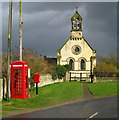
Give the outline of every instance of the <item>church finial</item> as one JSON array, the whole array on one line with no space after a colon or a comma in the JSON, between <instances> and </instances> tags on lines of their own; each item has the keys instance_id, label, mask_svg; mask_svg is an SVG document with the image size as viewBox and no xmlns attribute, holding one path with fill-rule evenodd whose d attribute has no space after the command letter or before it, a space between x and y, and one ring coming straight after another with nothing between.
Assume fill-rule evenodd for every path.
<instances>
[{"instance_id":1,"label":"church finial","mask_svg":"<svg viewBox=\"0 0 119 120\"><path fill-rule=\"evenodd\" d=\"M76 5L76 10L78 13L78 7Z\"/></svg>"}]
</instances>

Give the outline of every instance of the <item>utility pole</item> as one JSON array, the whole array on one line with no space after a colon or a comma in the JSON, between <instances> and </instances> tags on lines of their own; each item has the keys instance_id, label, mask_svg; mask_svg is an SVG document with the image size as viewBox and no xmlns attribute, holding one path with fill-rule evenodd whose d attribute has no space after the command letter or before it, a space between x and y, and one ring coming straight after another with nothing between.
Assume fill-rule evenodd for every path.
<instances>
[{"instance_id":1,"label":"utility pole","mask_svg":"<svg viewBox=\"0 0 119 120\"><path fill-rule=\"evenodd\" d=\"M92 69L93 60L91 59L93 59L91 55L90 59L91 65L90 73L91 83L93 83L93 79L94 75L93 74L93 67Z\"/></svg>"},{"instance_id":2,"label":"utility pole","mask_svg":"<svg viewBox=\"0 0 119 120\"><path fill-rule=\"evenodd\" d=\"M19 24L19 39L20 53L20 61L22 61L22 23L23 25L22 16L22 1L20 1L19 6L19 12L20 16L18 17L20 17Z\"/></svg>"},{"instance_id":3,"label":"utility pole","mask_svg":"<svg viewBox=\"0 0 119 120\"><path fill-rule=\"evenodd\" d=\"M8 65L7 78L7 99L9 102L10 98L10 71L11 57L11 44L12 30L12 0L10 0L9 5L9 14L8 27Z\"/></svg>"}]
</instances>

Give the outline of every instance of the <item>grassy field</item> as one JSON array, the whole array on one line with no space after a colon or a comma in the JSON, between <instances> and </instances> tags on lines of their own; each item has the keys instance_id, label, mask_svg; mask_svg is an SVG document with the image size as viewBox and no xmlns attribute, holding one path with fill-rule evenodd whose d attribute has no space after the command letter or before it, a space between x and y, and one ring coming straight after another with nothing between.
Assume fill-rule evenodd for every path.
<instances>
[{"instance_id":1,"label":"grassy field","mask_svg":"<svg viewBox=\"0 0 119 120\"><path fill-rule=\"evenodd\" d=\"M82 83L76 82L63 82L61 83L57 83L50 85L49 85L42 87L39 88L39 95L36 96L35 93L35 88L31 93L31 97L28 99L11 99L9 103L9 104L6 105L6 107L9 106L21 108L25 107L30 108L42 108L42 107L54 105L65 102L65 101L69 101L74 100L78 98L82 98L83 96L83 90ZM4 104L7 102L3 102L3 110L4 108Z\"/></svg>"},{"instance_id":2,"label":"grassy field","mask_svg":"<svg viewBox=\"0 0 119 120\"><path fill-rule=\"evenodd\" d=\"M88 83L88 87L91 92L94 96L107 96L116 95L117 93L117 87L119 84L119 82L115 82L117 81L113 82L101 82L90 84L92 83Z\"/></svg>"}]
</instances>

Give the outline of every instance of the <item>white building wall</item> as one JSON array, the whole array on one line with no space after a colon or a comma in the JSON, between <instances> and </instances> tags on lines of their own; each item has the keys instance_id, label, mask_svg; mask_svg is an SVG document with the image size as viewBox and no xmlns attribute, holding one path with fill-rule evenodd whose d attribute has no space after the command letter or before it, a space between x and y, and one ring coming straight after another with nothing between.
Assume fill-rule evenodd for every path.
<instances>
[{"instance_id":1,"label":"white building wall","mask_svg":"<svg viewBox=\"0 0 119 120\"><path fill-rule=\"evenodd\" d=\"M94 52L89 46L86 42L82 36L82 39L80 40L72 40L69 38L65 45L64 45L60 51L60 56L61 56L60 60L60 64L63 65L67 64L70 62L68 61L70 57L71 58L74 60L74 69L77 70L81 70L79 69L80 67L80 59L82 58L86 59L86 70L90 70L90 65L91 67L90 61L90 57L95 55ZM79 45L81 48L81 53L78 55L74 55L72 52L72 47L75 45ZM94 63L93 67L94 66L96 65L96 61L92 62Z\"/></svg>"}]
</instances>

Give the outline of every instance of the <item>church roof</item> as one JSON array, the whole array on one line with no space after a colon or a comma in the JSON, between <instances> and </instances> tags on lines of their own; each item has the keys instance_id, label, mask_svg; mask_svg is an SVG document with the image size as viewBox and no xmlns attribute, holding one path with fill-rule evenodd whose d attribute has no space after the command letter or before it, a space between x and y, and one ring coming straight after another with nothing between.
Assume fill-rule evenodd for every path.
<instances>
[{"instance_id":1,"label":"church roof","mask_svg":"<svg viewBox=\"0 0 119 120\"><path fill-rule=\"evenodd\" d=\"M83 36L82 37L86 43L87 43L91 50L92 49L94 51L95 51L86 40Z\"/></svg>"},{"instance_id":2,"label":"church roof","mask_svg":"<svg viewBox=\"0 0 119 120\"><path fill-rule=\"evenodd\" d=\"M78 12L77 9L76 11L72 17L71 19L72 21L76 19L81 20L82 20L82 18Z\"/></svg>"},{"instance_id":3,"label":"church roof","mask_svg":"<svg viewBox=\"0 0 119 120\"><path fill-rule=\"evenodd\" d=\"M59 52L69 40L71 38L69 37L67 41L60 47L61 48L56 51Z\"/></svg>"}]
</instances>

